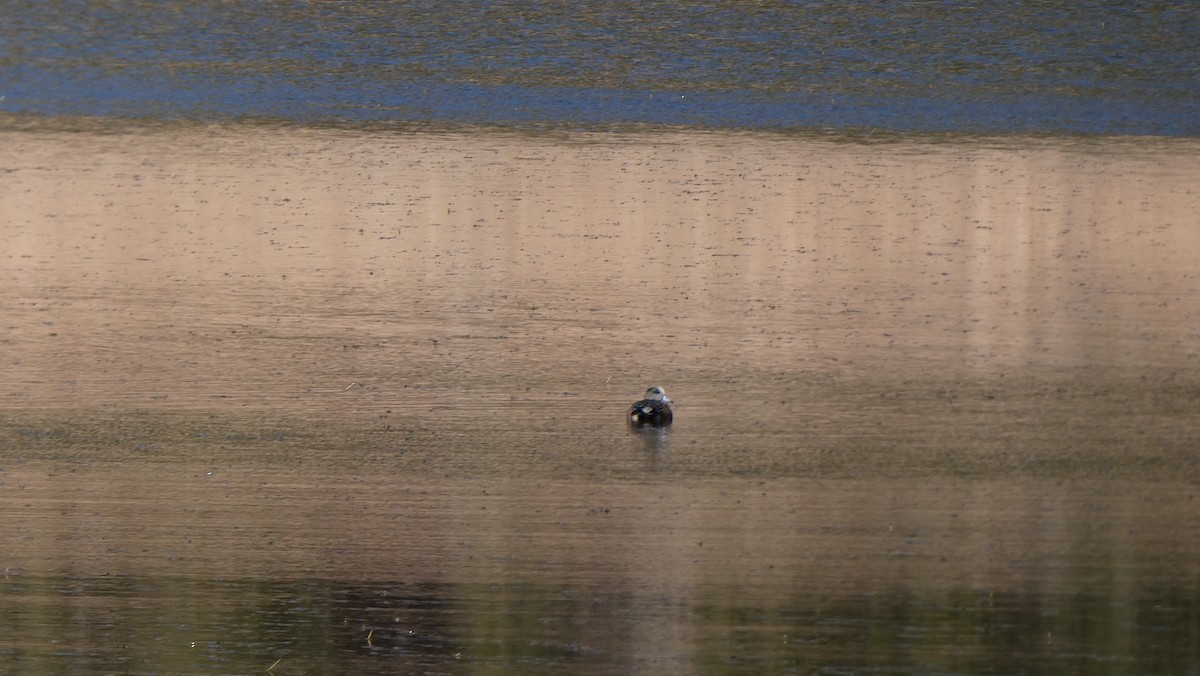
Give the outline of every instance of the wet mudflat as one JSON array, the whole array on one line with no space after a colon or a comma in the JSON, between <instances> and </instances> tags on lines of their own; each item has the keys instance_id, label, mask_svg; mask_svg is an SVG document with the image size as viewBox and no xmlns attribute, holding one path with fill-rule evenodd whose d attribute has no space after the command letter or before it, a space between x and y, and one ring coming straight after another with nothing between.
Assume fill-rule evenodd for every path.
<instances>
[{"instance_id":1,"label":"wet mudflat","mask_svg":"<svg viewBox=\"0 0 1200 676\"><path fill-rule=\"evenodd\" d=\"M179 126L103 133L89 129L6 132L0 142L0 379L0 549L3 670L18 672L375 672L770 673L867 671L1185 673L1200 664L1200 424L1200 193L1194 140L837 140L748 134L505 134L474 131L370 132ZM677 399L675 426L635 434L622 425L623 409L653 383Z\"/></svg>"}]
</instances>

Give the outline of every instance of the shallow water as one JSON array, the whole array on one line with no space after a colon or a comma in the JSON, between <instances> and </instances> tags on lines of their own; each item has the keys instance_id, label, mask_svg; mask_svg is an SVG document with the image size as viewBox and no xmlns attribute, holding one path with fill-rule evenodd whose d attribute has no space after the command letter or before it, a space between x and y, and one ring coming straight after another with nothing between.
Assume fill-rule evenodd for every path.
<instances>
[{"instance_id":1,"label":"shallow water","mask_svg":"<svg viewBox=\"0 0 1200 676\"><path fill-rule=\"evenodd\" d=\"M181 125L160 129L7 131L0 140L2 199L0 469L2 669L15 672L360 672L785 673L817 671L1186 673L1200 665L1198 468L1200 385L1200 192L1194 187L1200 155L1191 141L838 142L800 137L703 133L634 135L358 132ZM678 402L670 430L636 433L624 428L623 409L650 384L663 384Z\"/></svg>"}]
</instances>

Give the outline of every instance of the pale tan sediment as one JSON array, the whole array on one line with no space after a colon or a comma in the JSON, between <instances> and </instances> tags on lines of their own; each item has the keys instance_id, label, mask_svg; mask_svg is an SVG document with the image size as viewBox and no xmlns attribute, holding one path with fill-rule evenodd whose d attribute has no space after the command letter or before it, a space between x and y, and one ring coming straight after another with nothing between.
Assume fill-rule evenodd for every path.
<instances>
[{"instance_id":1,"label":"pale tan sediment","mask_svg":"<svg viewBox=\"0 0 1200 676\"><path fill-rule=\"evenodd\" d=\"M682 382L799 368L905 377L934 368L999 373L1035 368L1093 367L1120 371L1198 369L1199 155L1192 140L1003 140L842 143L802 137L684 133L526 135L491 133L390 133L183 127L165 131L114 133L6 132L0 147L4 305L4 376L9 406L81 406L114 402L140 406L283 405L296 392L340 392L378 365L418 382L484 389L555 362L566 390L634 368Z\"/></svg>"},{"instance_id":2,"label":"pale tan sediment","mask_svg":"<svg viewBox=\"0 0 1200 676\"><path fill-rule=\"evenodd\" d=\"M733 593L765 605L799 592L850 597L891 589L975 593L1194 585L1197 557L1193 493L1200 283L1200 157L1194 140L992 140L849 143L798 137L665 132L632 134L373 133L291 129L186 128L120 133L7 132L1 136L0 411L5 450L0 508L14 517L0 541L14 575L235 577L620 586L634 599L684 598L691 604ZM622 417L630 400L660 382L681 402L671 445L625 441ZM560 431L542 421L559 408L570 413Z\"/></svg>"}]
</instances>

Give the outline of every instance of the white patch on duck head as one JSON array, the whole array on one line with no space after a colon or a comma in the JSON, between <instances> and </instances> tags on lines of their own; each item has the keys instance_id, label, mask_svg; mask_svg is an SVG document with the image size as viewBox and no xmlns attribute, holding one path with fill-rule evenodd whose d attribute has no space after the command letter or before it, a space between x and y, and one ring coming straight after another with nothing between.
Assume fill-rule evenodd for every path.
<instances>
[{"instance_id":1,"label":"white patch on duck head","mask_svg":"<svg viewBox=\"0 0 1200 676\"><path fill-rule=\"evenodd\" d=\"M659 386L653 386L648 388L645 394L646 399L657 401L662 401L669 404L671 401L667 396L665 390Z\"/></svg>"}]
</instances>

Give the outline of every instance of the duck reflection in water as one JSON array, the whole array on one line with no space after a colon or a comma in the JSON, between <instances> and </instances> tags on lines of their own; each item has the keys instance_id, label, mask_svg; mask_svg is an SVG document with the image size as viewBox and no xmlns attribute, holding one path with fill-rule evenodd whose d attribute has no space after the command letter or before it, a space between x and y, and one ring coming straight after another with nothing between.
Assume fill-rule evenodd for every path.
<instances>
[{"instance_id":1,"label":"duck reflection in water","mask_svg":"<svg viewBox=\"0 0 1200 676\"><path fill-rule=\"evenodd\" d=\"M647 449L652 452L652 457L656 458L666 449L667 439L673 417L669 399L662 387L654 386L646 391L645 398L632 404L626 416L631 432L643 441Z\"/></svg>"}]
</instances>

